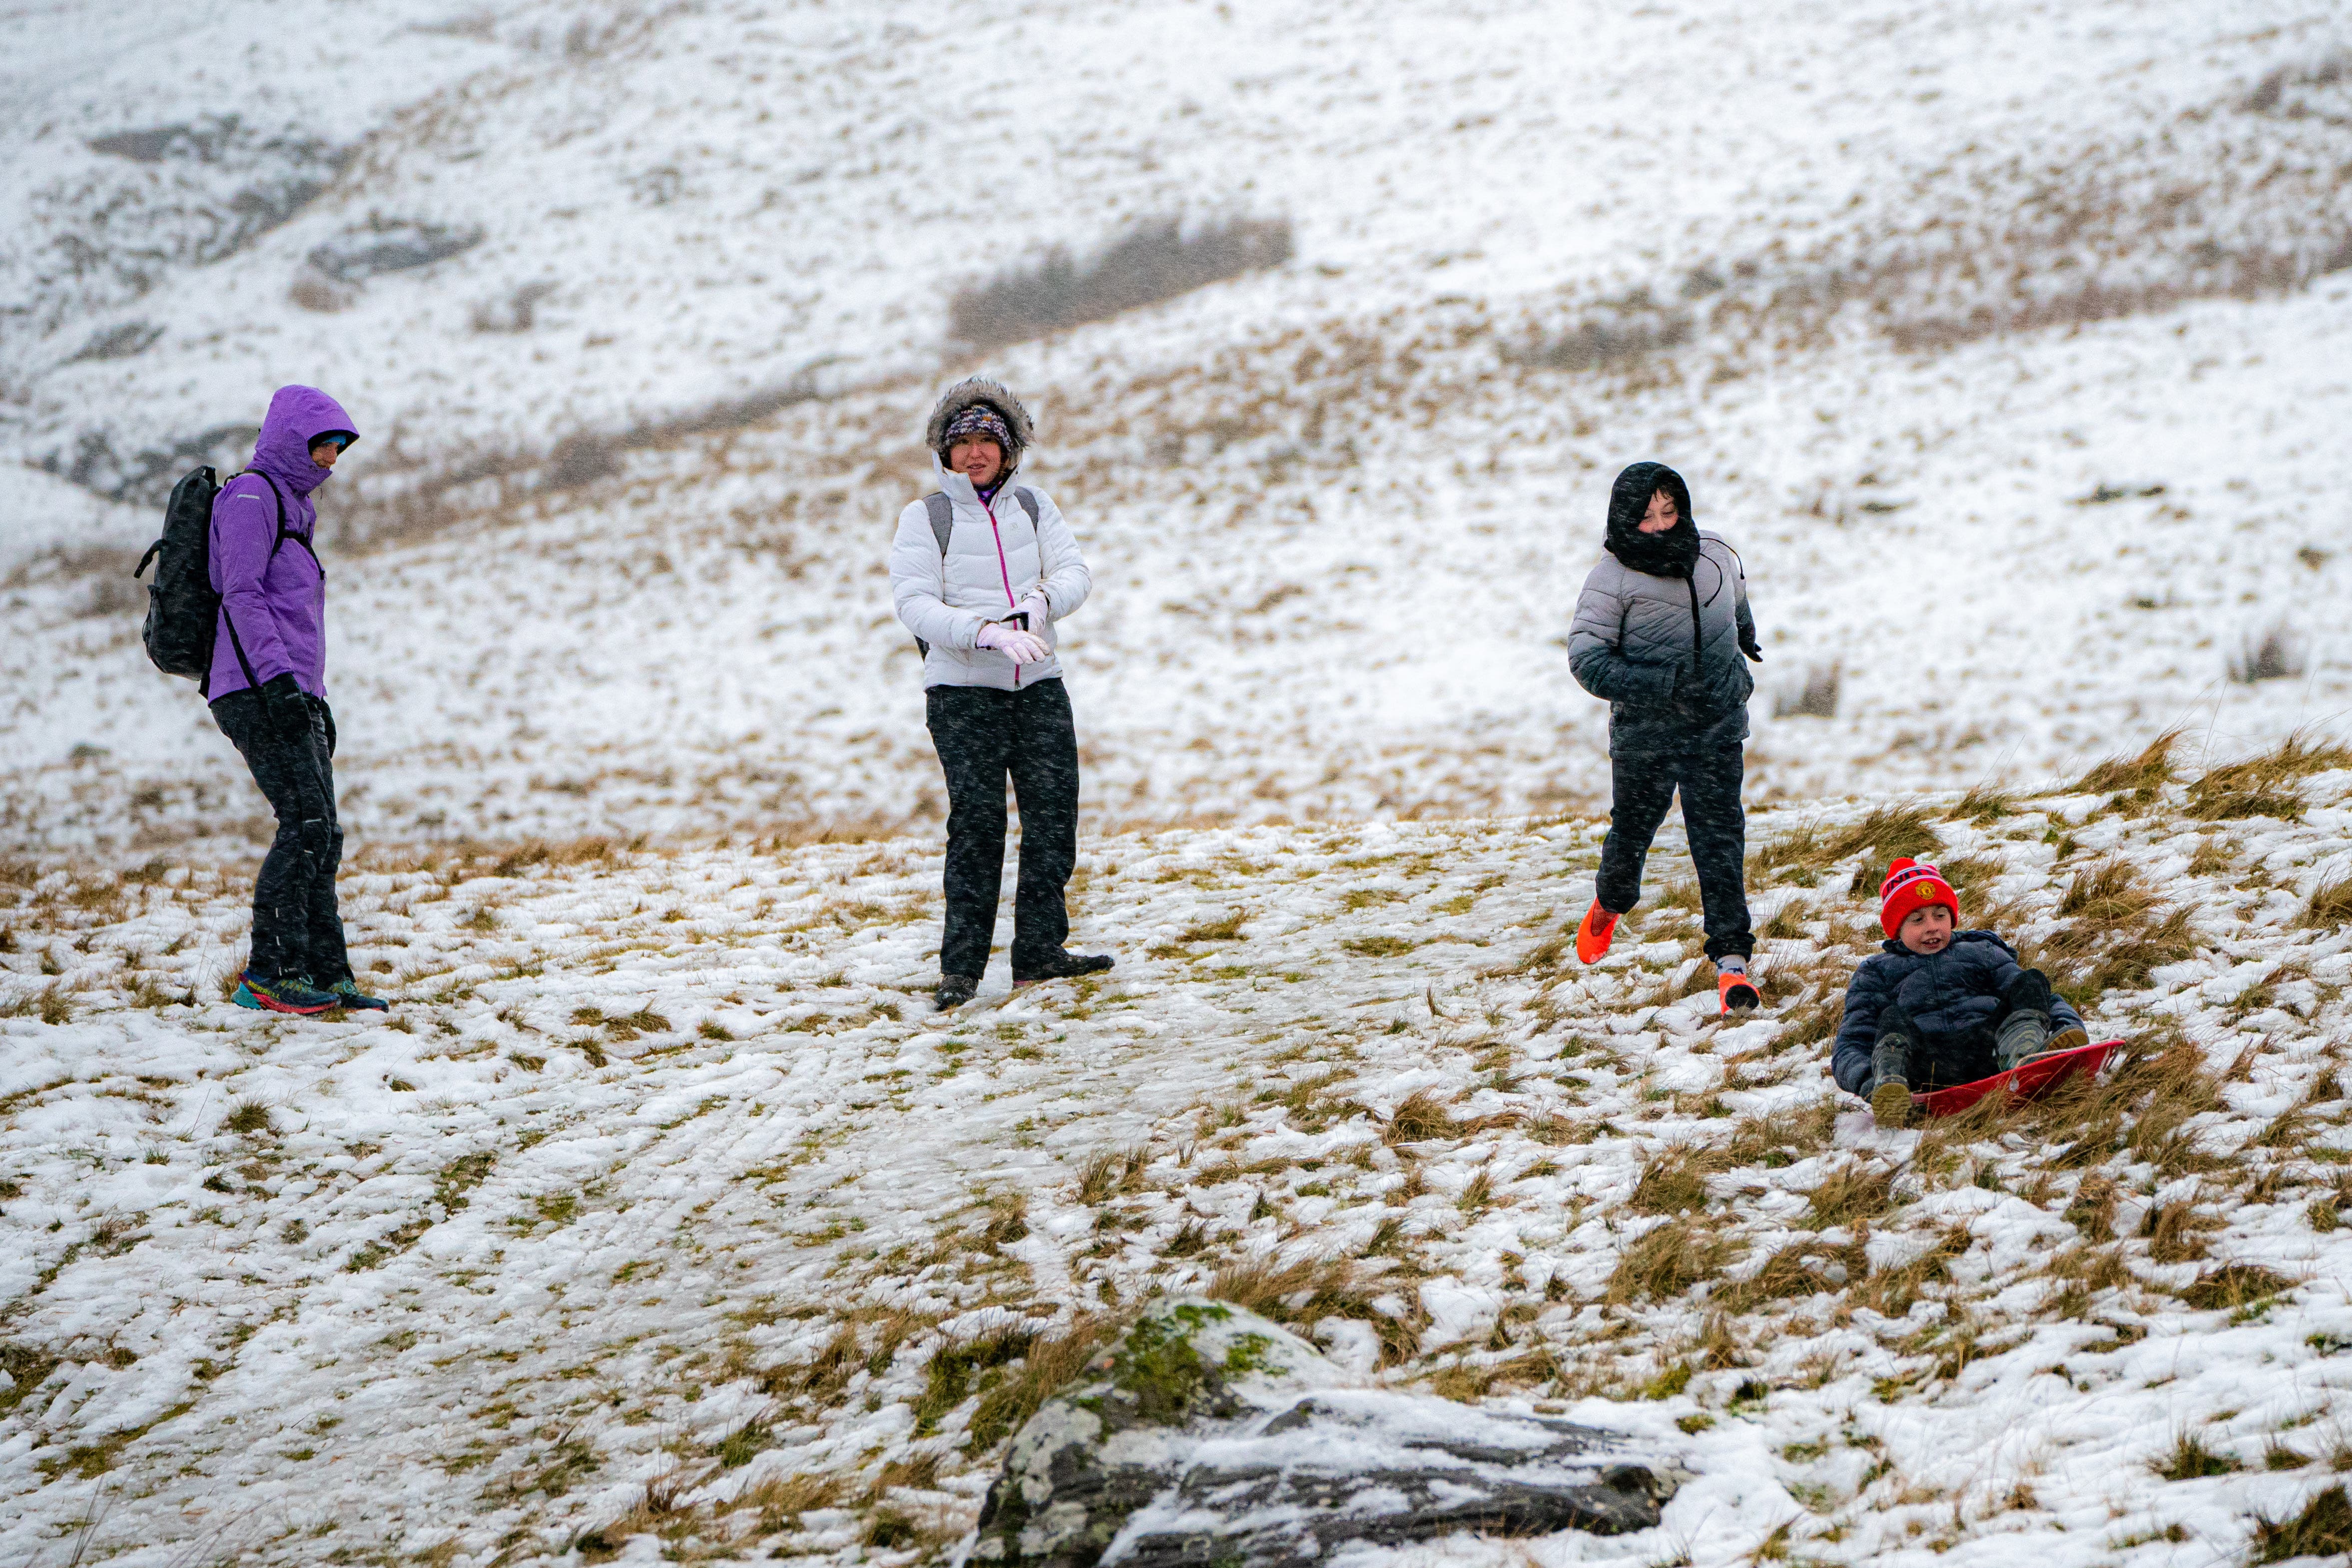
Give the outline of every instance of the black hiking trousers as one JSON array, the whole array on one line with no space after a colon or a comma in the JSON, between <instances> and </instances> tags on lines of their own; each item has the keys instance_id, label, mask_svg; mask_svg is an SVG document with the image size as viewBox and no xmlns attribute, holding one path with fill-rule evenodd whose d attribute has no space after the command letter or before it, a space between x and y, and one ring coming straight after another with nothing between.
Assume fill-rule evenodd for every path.
<instances>
[{"instance_id":1,"label":"black hiking trousers","mask_svg":"<svg viewBox=\"0 0 2352 1568\"><path fill-rule=\"evenodd\" d=\"M981 977L986 968L997 916L1007 822L1005 783L1010 776L1022 822L1011 967L1017 980L1053 960L1069 936L1065 891L1076 862L1079 764L1072 711L1063 681L1053 677L1016 690L939 685L926 689L928 722L945 777L950 804L944 886L946 911L940 965L944 975Z\"/></svg>"},{"instance_id":2,"label":"black hiking trousers","mask_svg":"<svg viewBox=\"0 0 2352 1568\"><path fill-rule=\"evenodd\" d=\"M1612 757L1612 797L1610 829L1604 840L1595 896L1605 910L1622 915L1638 903L1646 852L1677 791L1703 903L1706 954L1711 960L1735 955L1746 959L1754 948L1744 887L1745 824L1740 793L1744 772L1744 749L1737 740L1684 749Z\"/></svg>"},{"instance_id":3,"label":"black hiking trousers","mask_svg":"<svg viewBox=\"0 0 2352 1568\"><path fill-rule=\"evenodd\" d=\"M249 972L264 982L300 977L323 989L352 977L334 886L344 841L336 812L326 704L306 694L298 704L272 701L250 688L226 695L211 704L216 722L237 749L275 814L278 828L256 882Z\"/></svg>"}]
</instances>

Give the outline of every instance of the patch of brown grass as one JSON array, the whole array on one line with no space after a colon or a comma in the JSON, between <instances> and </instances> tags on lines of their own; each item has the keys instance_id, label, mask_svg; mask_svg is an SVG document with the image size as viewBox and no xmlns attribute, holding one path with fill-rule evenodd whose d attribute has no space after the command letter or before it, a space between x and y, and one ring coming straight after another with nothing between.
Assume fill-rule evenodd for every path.
<instances>
[{"instance_id":1,"label":"patch of brown grass","mask_svg":"<svg viewBox=\"0 0 2352 1568\"><path fill-rule=\"evenodd\" d=\"M1936 1241L1909 1261L1872 1271L1852 1292L1854 1302L1892 1317L1901 1317L1909 1312L1927 1286L1947 1277L1950 1261L1967 1252L1972 1244L1972 1238L1964 1225L1947 1226Z\"/></svg>"},{"instance_id":2,"label":"patch of brown grass","mask_svg":"<svg viewBox=\"0 0 2352 1568\"><path fill-rule=\"evenodd\" d=\"M2178 727L2164 731L2137 756L2112 758L2096 765L2064 792L2071 793L2096 793L2123 792L2142 802L2153 800L2164 786L2175 779L2171 755L2182 733Z\"/></svg>"},{"instance_id":3,"label":"patch of brown grass","mask_svg":"<svg viewBox=\"0 0 2352 1568\"><path fill-rule=\"evenodd\" d=\"M1843 1021L1846 988L1840 983L1827 983L1808 991L1780 1014L1784 1024L1777 1042L1783 1046L1802 1046L1827 1040L1834 1035Z\"/></svg>"},{"instance_id":4,"label":"patch of brown grass","mask_svg":"<svg viewBox=\"0 0 2352 1568\"><path fill-rule=\"evenodd\" d=\"M1821 1241L1805 1239L1790 1243L1772 1253L1752 1276L1727 1283L1714 1299L1732 1312L1746 1312L1767 1301L1790 1299L1839 1291L1866 1274L1868 1264L1860 1241L1836 1248ZM1836 1265L1843 1270L1843 1280L1834 1279L1824 1266Z\"/></svg>"},{"instance_id":5,"label":"patch of brown grass","mask_svg":"<svg viewBox=\"0 0 2352 1568\"><path fill-rule=\"evenodd\" d=\"M1380 1288L1360 1278L1354 1264L1347 1260L1302 1259L1285 1263L1263 1259L1230 1266L1216 1275L1204 1293L1213 1299L1228 1301L1285 1325L1307 1331L1328 1316L1371 1325L1381 1342L1381 1365L1396 1365L1418 1353L1420 1333L1428 1322L1416 1307L1408 1318L1391 1317L1370 1305Z\"/></svg>"},{"instance_id":6,"label":"patch of brown grass","mask_svg":"<svg viewBox=\"0 0 2352 1568\"><path fill-rule=\"evenodd\" d=\"M1142 1174L1149 1162L1149 1151L1140 1147L1120 1150L1108 1149L1097 1151L1081 1166L1076 1200L1086 1207L1099 1205L1114 1195L1136 1191L1142 1186Z\"/></svg>"},{"instance_id":7,"label":"patch of brown grass","mask_svg":"<svg viewBox=\"0 0 2352 1568\"><path fill-rule=\"evenodd\" d=\"M1644 1298L1664 1301L1680 1295L1703 1281L1715 1277L1736 1250L1728 1241L1696 1219L1671 1219L1646 1232L1628 1248L1611 1275L1602 1300L1611 1304L1624 1304Z\"/></svg>"},{"instance_id":8,"label":"patch of brown grass","mask_svg":"<svg viewBox=\"0 0 2352 1568\"><path fill-rule=\"evenodd\" d=\"M1445 1102L1431 1090L1424 1088L1412 1092L1394 1108L1383 1130L1383 1140L1391 1145L1455 1137L1463 1129L1448 1109Z\"/></svg>"},{"instance_id":9,"label":"patch of brown grass","mask_svg":"<svg viewBox=\"0 0 2352 1568\"><path fill-rule=\"evenodd\" d=\"M2206 1257L2210 1250L2201 1233L2221 1228L2224 1222L2209 1212L2199 1211L2190 1202L2178 1200L2152 1207L2143 1220L2140 1233L2149 1239L2149 1256L2156 1261L2168 1264L2197 1260Z\"/></svg>"},{"instance_id":10,"label":"patch of brown grass","mask_svg":"<svg viewBox=\"0 0 2352 1568\"><path fill-rule=\"evenodd\" d=\"M1919 807L1879 807L1843 829L1828 831L1814 823L1760 847L1750 862L1760 872L1789 869L1819 873L1865 851L1874 852L1874 860L1880 868L1895 857L1930 858L1941 844L1927 810Z\"/></svg>"},{"instance_id":11,"label":"patch of brown grass","mask_svg":"<svg viewBox=\"0 0 2352 1568\"><path fill-rule=\"evenodd\" d=\"M2257 1513L2252 1534L2253 1563L2269 1564L2297 1559L2337 1557L2352 1552L2352 1498L2340 1481L2311 1495L2298 1514L2290 1519L2277 1520Z\"/></svg>"},{"instance_id":12,"label":"patch of brown grass","mask_svg":"<svg viewBox=\"0 0 2352 1568\"><path fill-rule=\"evenodd\" d=\"M1018 1431L1046 1400L1084 1373L1096 1349L1110 1337L1113 1324L1107 1319L1080 1312L1059 1337L1031 1341L1019 1371L988 1390L972 1415L964 1446L975 1455Z\"/></svg>"},{"instance_id":13,"label":"patch of brown grass","mask_svg":"<svg viewBox=\"0 0 2352 1568\"><path fill-rule=\"evenodd\" d=\"M1733 1165L1758 1165L1776 1169L1792 1164L1828 1146L1838 1109L1834 1101L1823 1099L1806 1105L1743 1118L1735 1124L1727 1148Z\"/></svg>"},{"instance_id":14,"label":"patch of brown grass","mask_svg":"<svg viewBox=\"0 0 2352 1568\"><path fill-rule=\"evenodd\" d=\"M1860 1161L1850 1161L1835 1168L1808 1194L1809 1223L1819 1229L1854 1225L1884 1215L1893 1205L1893 1173L1885 1166Z\"/></svg>"},{"instance_id":15,"label":"patch of brown grass","mask_svg":"<svg viewBox=\"0 0 2352 1568\"><path fill-rule=\"evenodd\" d=\"M2352 877L2334 876L2325 879L2315 887L2294 923L2298 928L2322 930L2340 929L2352 922Z\"/></svg>"},{"instance_id":16,"label":"patch of brown grass","mask_svg":"<svg viewBox=\"0 0 2352 1568\"><path fill-rule=\"evenodd\" d=\"M1660 1153L1643 1165L1629 1202L1640 1213L1662 1216L1704 1210L1706 1205L1706 1178L1729 1168L1734 1162L1727 1149L1703 1145L1677 1145Z\"/></svg>"},{"instance_id":17,"label":"patch of brown grass","mask_svg":"<svg viewBox=\"0 0 2352 1568\"><path fill-rule=\"evenodd\" d=\"M1982 783L1970 787L1948 814L1950 819L1968 821L1979 827L2011 815L2015 810L2015 800L2011 792Z\"/></svg>"},{"instance_id":18,"label":"patch of brown grass","mask_svg":"<svg viewBox=\"0 0 2352 1568\"><path fill-rule=\"evenodd\" d=\"M2303 731L2295 733L2269 753L2210 770L2190 785L2187 815L2200 821L2221 821L2259 816L2291 821L2301 818L2305 804L2296 786L2305 779L2320 772L2352 768L2352 748L2332 742L2312 742Z\"/></svg>"},{"instance_id":19,"label":"patch of brown grass","mask_svg":"<svg viewBox=\"0 0 2352 1568\"><path fill-rule=\"evenodd\" d=\"M2191 1307L2200 1310L2238 1310L2278 1295L2294 1288L2299 1281L2259 1265L2233 1261L2202 1272L2195 1281L2179 1292L2181 1299Z\"/></svg>"}]
</instances>

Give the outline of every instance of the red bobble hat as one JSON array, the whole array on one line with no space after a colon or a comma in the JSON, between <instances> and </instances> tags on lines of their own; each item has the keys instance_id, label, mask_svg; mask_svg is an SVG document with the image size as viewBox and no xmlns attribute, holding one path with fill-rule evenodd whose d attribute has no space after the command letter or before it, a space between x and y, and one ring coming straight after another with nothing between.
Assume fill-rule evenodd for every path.
<instances>
[{"instance_id":1,"label":"red bobble hat","mask_svg":"<svg viewBox=\"0 0 2352 1568\"><path fill-rule=\"evenodd\" d=\"M1934 865L1919 862L1909 857L1895 858L1880 888L1882 926L1888 939L1894 939L1908 915L1920 907L1939 904L1949 909L1956 926L1959 919L1959 907L1956 894Z\"/></svg>"}]
</instances>

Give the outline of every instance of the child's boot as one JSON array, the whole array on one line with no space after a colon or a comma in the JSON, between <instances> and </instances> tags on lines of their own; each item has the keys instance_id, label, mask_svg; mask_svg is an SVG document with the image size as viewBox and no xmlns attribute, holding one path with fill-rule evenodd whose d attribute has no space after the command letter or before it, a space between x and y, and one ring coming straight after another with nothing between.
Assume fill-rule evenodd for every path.
<instances>
[{"instance_id":1,"label":"child's boot","mask_svg":"<svg viewBox=\"0 0 2352 1568\"><path fill-rule=\"evenodd\" d=\"M1897 1007L1891 1005L1881 1012L1880 1034L1873 1051L1869 1098L1876 1125L1883 1129L1898 1129L1906 1124L1913 1105L1908 1082L1908 1051L1912 1030L1907 1016Z\"/></svg>"},{"instance_id":2,"label":"child's boot","mask_svg":"<svg viewBox=\"0 0 2352 1568\"><path fill-rule=\"evenodd\" d=\"M1576 932L1576 951L1580 961L1588 965L1598 962L1609 950L1620 915L1603 909L1596 897L1586 913Z\"/></svg>"},{"instance_id":3,"label":"child's boot","mask_svg":"<svg viewBox=\"0 0 2352 1568\"><path fill-rule=\"evenodd\" d=\"M2037 969L2027 969L2012 981L2003 998L2009 1010L1996 1030L1995 1057L1998 1069L2003 1072L2051 1048L2051 990L2046 977Z\"/></svg>"}]
</instances>

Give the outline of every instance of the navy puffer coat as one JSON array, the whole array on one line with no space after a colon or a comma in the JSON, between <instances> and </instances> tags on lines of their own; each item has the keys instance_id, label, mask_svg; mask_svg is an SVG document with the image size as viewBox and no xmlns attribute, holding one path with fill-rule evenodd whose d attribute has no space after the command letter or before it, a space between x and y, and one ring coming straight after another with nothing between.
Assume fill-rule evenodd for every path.
<instances>
[{"instance_id":1,"label":"navy puffer coat","mask_svg":"<svg viewBox=\"0 0 2352 1568\"><path fill-rule=\"evenodd\" d=\"M2007 1010L2003 995L2022 972L2013 948L1990 930L1964 930L1935 956L1915 954L1893 939L1860 965L1850 984L1833 1053L1832 1074L1840 1088L1861 1094L1871 1077L1871 1054L1879 1034L1881 1011L1899 1001L1919 1034L1909 1066L1911 1087L1919 1092L1988 1077L1998 1070L1993 1052L1995 1030ZM2084 1026L2078 1012L2054 994L2050 1012L2053 1035Z\"/></svg>"}]
</instances>

